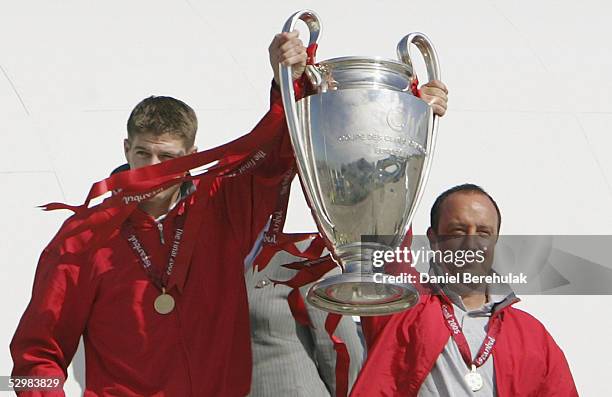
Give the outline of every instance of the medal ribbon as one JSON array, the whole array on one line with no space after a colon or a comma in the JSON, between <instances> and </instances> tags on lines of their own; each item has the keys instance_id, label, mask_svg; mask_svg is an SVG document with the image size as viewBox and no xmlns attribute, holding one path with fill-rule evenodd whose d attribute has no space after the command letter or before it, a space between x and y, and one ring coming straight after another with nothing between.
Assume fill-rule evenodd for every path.
<instances>
[{"instance_id":1,"label":"medal ribbon","mask_svg":"<svg viewBox=\"0 0 612 397\"><path fill-rule=\"evenodd\" d=\"M469 368L482 366L490 356L499 334L501 330L501 313L497 314L495 312L489 320L487 333L483 342L476 356L473 361L467 340L457 319L452 305L445 297L441 296L441 309L446 325L450 332L452 337L457 345L464 361Z\"/></svg>"},{"instance_id":2,"label":"medal ribbon","mask_svg":"<svg viewBox=\"0 0 612 397\"><path fill-rule=\"evenodd\" d=\"M270 225L264 234L263 239L264 245L276 244L282 232L286 218L286 215L291 186L291 183L295 176L295 169L293 166L284 174L283 174L276 206L271 218Z\"/></svg>"},{"instance_id":3,"label":"medal ribbon","mask_svg":"<svg viewBox=\"0 0 612 397\"><path fill-rule=\"evenodd\" d=\"M343 316L339 314L329 313L327 316L325 324L325 328L329 336L333 343L334 349L336 352L336 366L335 370L336 382L336 397L346 397L348 394L349 382L348 375L350 367L350 356L345 343L339 337L334 335L336 329Z\"/></svg>"},{"instance_id":4,"label":"medal ribbon","mask_svg":"<svg viewBox=\"0 0 612 397\"><path fill-rule=\"evenodd\" d=\"M169 277L171 276L177 258L184 233L184 228L186 213L182 213L174 218L174 222L175 228L174 235L168 258L168 263L165 270L162 271L154 266L143 245L137 235L132 224L127 221L123 229L123 233L151 282L159 289L164 291L168 284Z\"/></svg>"}]
</instances>

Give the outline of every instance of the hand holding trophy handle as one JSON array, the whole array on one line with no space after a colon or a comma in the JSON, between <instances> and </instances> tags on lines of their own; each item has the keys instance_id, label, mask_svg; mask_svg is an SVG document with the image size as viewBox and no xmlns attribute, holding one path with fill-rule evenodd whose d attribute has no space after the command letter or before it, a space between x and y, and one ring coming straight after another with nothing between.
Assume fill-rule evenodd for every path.
<instances>
[{"instance_id":1,"label":"hand holding trophy handle","mask_svg":"<svg viewBox=\"0 0 612 397\"><path fill-rule=\"evenodd\" d=\"M280 86L285 113L291 141L294 148L302 148L303 155L296 155L297 166L304 183L313 187L314 178L308 166L306 166L306 157L309 152L309 143L301 130L295 99L295 93L293 85L292 72L292 67L279 64L280 76ZM298 21L301 20L305 22L310 32L308 47L310 47L317 44L321 30L320 20L318 16L314 11L308 10L302 10L293 14L286 22L282 30L284 32L292 32L295 28ZM320 198L315 193L311 193L309 189L305 189L307 198L309 202L311 209L319 214L319 220L326 223L331 227L331 223L327 217L325 211L323 211ZM312 65L306 65L306 72L316 86L320 81L320 76Z\"/></svg>"},{"instance_id":2,"label":"hand holding trophy handle","mask_svg":"<svg viewBox=\"0 0 612 397\"><path fill-rule=\"evenodd\" d=\"M413 78L416 79L416 73L412 64L411 51L411 44L414 44L419 50L424 59L428 76L428 81L441 80L441 74L437 54L431 42L427 36L419 32L414 32L407 35L401 39L397 46L397 54L400 61L410 66L413 71ZM425 162L418 186L415 196L416 204L420 203L431 166L437 135L439 117L432 111L432 115L431 128L428 129L427 140L427 145L428 149L425 158ZM404 235L409 232L408 231L412 224L407 224Z\"/></svg>"}]
</instances>

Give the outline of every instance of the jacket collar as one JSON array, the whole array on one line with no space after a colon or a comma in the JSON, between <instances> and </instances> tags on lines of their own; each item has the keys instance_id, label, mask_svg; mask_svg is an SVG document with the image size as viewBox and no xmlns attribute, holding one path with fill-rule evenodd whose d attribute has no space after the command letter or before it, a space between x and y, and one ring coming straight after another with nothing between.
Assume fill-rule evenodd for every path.
<instances>
[{"instance_id":1,"label":"jacket collar","mask_svg":"<svg viewBox=\"0 0 612 397\"><path fill-rule=\"evenodd\" d=\"M481 308L470 311L471 315L482 316L492 316L498 313L504 309L520 301L509 284L503 283L497 283L495 284L487 284L487 302ZM445 297L462 310L467 312L468 310L464 305L461 297L446 285L442 284L432 283L433 294L442 295L441 298ZM430 262L429 274L440 276L442 273L438 266Z\"/></svg>"}]
</instances>

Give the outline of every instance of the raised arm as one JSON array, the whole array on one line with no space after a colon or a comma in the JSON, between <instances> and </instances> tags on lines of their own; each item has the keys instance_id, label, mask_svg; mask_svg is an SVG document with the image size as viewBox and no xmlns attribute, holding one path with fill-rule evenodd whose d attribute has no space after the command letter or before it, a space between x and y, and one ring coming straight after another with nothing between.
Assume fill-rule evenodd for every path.
<instances>
[{"instance_id":1,"label":"raised arm","mask_svg":"<svg viewBox=\"0 0 612 397\"><path fill-rule=\"evenodd\" d=\"M260 149L263 154L259 160L259 164L250 171L240 176L226 179L222 183L226 212L234 232L243 244L242 248L245 254L249 252L256 238L266 224L271 214L275 210L279 194L288 173L294 165L294 159L285 119L280 91L274 81L270 91L270 110L251 132L261 138L262 145ZM278 62L293 66L295 80L294 87L298 98L303 95L303 85L300 77L306 64L306 50L295 32L276 35L269 47L269 57L276 81L278 77Z\"/></svg>"}]
</instances>

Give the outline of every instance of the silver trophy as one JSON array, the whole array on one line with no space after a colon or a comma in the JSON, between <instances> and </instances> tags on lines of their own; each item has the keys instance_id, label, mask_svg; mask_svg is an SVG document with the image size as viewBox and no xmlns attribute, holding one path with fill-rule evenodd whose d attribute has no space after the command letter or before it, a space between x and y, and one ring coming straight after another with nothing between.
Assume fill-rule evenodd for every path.
<instances>
[{"instance_id":1,"label":"silver trophy","mask_svg":"<svg viewBox=\"0 0 612 397\"><path fill-rule=\"evenodd\" d=\"M343 274L327 277L314 284L307 294L307 299L312 305L329 312L353 315L382 315L404 310L418 303L418 292L411 284L382 282L383 277L373 265L373 252L379 250L395 250L403 241L422 195L431 165L437 127L437 118L427 103L412 94L411 87L415 79L410 54L410 44L414 44L424 57L429 79L441 79L436 53L427 37L419 33L411 33L400 41L397 48L399 61L375 57L346 57L332 59L308 66L305 72L316 92L295 102L291 68L280 65L281 89L286 117L300 177L312 214L334 260L343 270ZM284 32L293 31L298 20L304 21L310 30L309 46L317 43L321 30L320 18L313 11L303 10L292 15L283 27ZM366 241L363 236L380 236Z\"/></svg>"}]
</instances>

